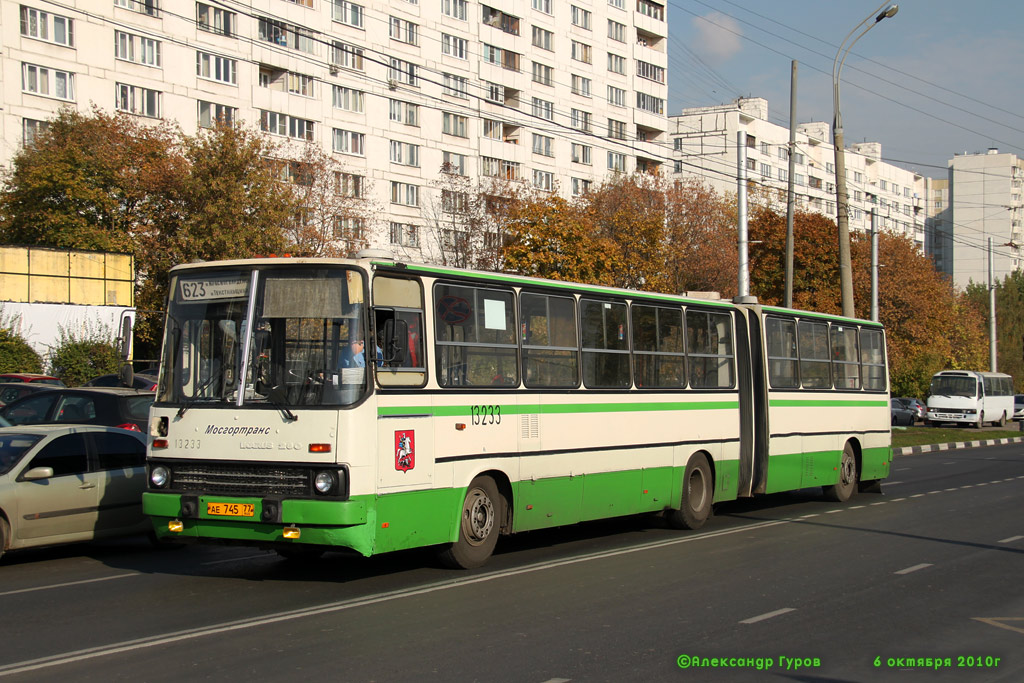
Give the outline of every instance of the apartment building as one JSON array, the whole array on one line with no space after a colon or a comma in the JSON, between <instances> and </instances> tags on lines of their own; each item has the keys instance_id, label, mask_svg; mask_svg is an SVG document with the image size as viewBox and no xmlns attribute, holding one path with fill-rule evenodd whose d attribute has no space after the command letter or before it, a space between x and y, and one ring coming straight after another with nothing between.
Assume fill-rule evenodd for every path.
<instances>
[{"instance_id":1,"label":"apartment building","mask_svg":"<svg viewBox=\"0 0 1024 683\"><path fill-rule=\"evenodd\" d=\"M768 121L768 102L762 98L744 98L728 104L684 109L680 115L670 116L669 136L672 140L673 175L681 178L695 175L719 192L736 194L737 186L737 141L739 131L745 132L747 179L767 188L785 193L788 185L789 128ZM925 243L926 201L923 176L882 161L880 143L866 142L852 145L846 152L846 161L851 231L870 231L870 210L875 209L878 228L908 236L923 250ZM811 122L797 125L794 182L798 208L836 217L836 208L834 151L828 122Z\"/></svg>"},{"instance_id":2,"label":"apartment building","mask_svg":"<svg viewBox=\"0 0 1024 683\"><path fill-rule=\"evenodd\" d=\"M63 106L124 111L144 119L176 121L187 133L222 120L259 127L295 150L312 141L345 163L345 192L360 194L380 210L371 221L339 226L338 240L357 237L412 258L432 258L425 222L438 202L441 168L471 178L490 176L517 181L566 195L583 193L613 173L657 170L667 159L667 5L651 0L287 0L0 0L0 103L0 162L5 163Z\"/></svg>"},{"instance_id":3,"label":"apartment building","mask_svg":"<svg viewBox=\"0 0 1024 683\"><path fill-rule=\"evenodd\" d=\"M1012 153L1002 153L993 148L981 153L955 155L948 163L948 178L942 183L937 182L934 191L938 200L944 202L942 211L936 211L933 228L935 235L934 248L930 249L939 270L949 275L957 287L964 288L971 282L988 283L988 240L992 240L993 271L997 280L1001 280L1010 272L1021 268L1023 255L1021 248L1024 243L1022 186L1024 182L1024 160Z\"/></svg>"}]
</instances>

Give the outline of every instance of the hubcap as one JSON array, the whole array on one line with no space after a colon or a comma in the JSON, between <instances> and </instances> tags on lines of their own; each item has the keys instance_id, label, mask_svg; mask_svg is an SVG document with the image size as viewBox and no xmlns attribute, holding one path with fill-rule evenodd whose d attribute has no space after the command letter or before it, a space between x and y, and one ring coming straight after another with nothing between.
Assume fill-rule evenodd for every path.
<instances>
[{"instance_id":1,"label":"hubcap","mask_svg":"<svg viewBox=\"0 0 1024 683\"><path fill-rule=\"evenodd\" d=\"M494 524L494 508L492 502L485 492L479 489L475 489L467 495L466 504L464 508L464 515L463 524L466 540L473 545L481 545L489 536Z\"/></svg>"},{"instance_id":2,"label":"hubcap","mask_svg":"<svg viewBox=\"0 0 1024 683\"><path fill-rule=\"evenodd\" d=\"M706 494L706 488L704 485L704 479L702 471L696 467L691 473L687 482L687 498L693 510L699 510L703 508Z\"/></svg>"}]
</instances>

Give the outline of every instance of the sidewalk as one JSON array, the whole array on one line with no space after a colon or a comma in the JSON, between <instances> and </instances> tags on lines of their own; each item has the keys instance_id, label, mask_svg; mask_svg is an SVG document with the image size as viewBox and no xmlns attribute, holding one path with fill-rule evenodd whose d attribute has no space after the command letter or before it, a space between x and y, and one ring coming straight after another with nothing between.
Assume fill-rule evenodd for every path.
<instances>
[{"instance_id":1,"label":"sidewalk","mask_svg":"<svg viewBox=\"0 0 1024 683\"><path fill-rule=\"evenodd\" d=\"M919 454L937 451L951 450L963 448L968 448L1019 443L1024 442L1024 436L1018 437L983 440L978 440L950 443L893 448L893 457Z\"/></svg>"}]
</instances>

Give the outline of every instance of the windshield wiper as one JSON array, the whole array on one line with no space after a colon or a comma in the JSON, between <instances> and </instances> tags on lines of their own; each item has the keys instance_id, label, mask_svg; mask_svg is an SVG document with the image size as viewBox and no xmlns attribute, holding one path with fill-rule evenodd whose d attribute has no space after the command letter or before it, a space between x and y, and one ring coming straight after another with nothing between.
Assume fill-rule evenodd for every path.
<instances>
[{"instance_id":1,"label":"windshield wiper","mask_svg":"<svg viewBox=\"0 0 1024 683\"><path fill-rule=\"evenodd\" d=\"M273 387L264 384L263 386L258 388L259 393L264 394L269 402L279 410L280 410L287 420L292 421L297 421L298 417L285 405L287 398L285 391L278 385ZM262 387L266 391L259 391Z\"/></svg>"},{"instance_id":2,"label":"windshield wiper","mask_svg":"<svg viewBox=\"0 0 1024 683\"><path fill-rule=\"evenodd\" d=\"M202 394L207 389L216 381L220 379L222 373L219 369L218 372L213 375L192 394L196 397L186 401L179 409L176 414L177 418L182 418L187 411L196 403L199 402L198 395Z\"/></svg>"}]
</instances>

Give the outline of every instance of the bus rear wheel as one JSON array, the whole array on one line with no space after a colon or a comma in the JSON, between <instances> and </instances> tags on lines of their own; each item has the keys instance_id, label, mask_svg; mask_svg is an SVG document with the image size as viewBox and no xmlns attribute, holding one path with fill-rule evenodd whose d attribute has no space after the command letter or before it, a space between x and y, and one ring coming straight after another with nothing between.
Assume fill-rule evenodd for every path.
<instances>
[{"instance_id":1,"label":"bus rear wheel","mask_svg":"<svg viewBox=\"0 0 1024 683\"><path fill-rule=\"evenodd\" d=\"M696 530L703 526L712 513L713 483L710 466L705 455L699 453L691 456L683 475L682 497L680 509L669 511L666 518L672 528Z\"/></svg>"},{"instance_id":2,"label":"bus rear wheel","mask_svg":"<svg viewBox=\"0 0 1024 683\"><path fill-rule=\"evenodd\" d=\"M848 442L845 446L841 458L837 483L823 488L826 498L836 502L845 502L852 496L857 487L858 481L856 463L852 445Z\"/></svg>"},{"instance_id":3,"label":"bus rear wheel","mask_svg":"<svg viewBox=\"0 0 1024 683\"><path fill-rule=\"evenodd\" d=\"M440 562L449 568L462 569L470 569L482 566L492 554L497 542L504 513L504 502L493 479L487 476L482 476L474 479L469 486L461 509L458 540L445 548L439 555Z\"/></svg>"}]
</instances>

